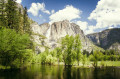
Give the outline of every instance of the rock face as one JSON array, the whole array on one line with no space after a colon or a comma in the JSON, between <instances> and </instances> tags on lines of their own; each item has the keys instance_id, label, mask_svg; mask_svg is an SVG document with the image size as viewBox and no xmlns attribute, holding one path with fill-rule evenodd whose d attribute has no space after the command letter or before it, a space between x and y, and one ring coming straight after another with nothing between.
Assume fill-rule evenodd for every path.
<instances>
[{"instance_id":1,"label":"rock face","mask_svg":"<svg viewBox=\"0 0 120 79\"><path fill-rule=\"evenodd\" d=\"M33 33L32 35L33 39L34 43L35 41L36 47L36 52L39 53L45 51L45 48L49 45L47 44L46 44L45 40L46 42L46 37L45 36L50 26L48 23L42 24L43 25L39 25L36 23L32 23L31 25L31 29Z\"/></svg>"},{"instance_id":2,"label":"rock face","mask_svg":"<svg viewBox=\"0 0 120 79\"><path fill-rule=\"evenodd\" d=\"M96 46L90 41L89 40L84 34L82 30L80 28L80 26L79 26L74 23L70 23L69 21L65 20L63 21L55 22L51 24L51 25L47 23L40 25L39 25L36 23L31 24L31 28L33 32L39 34L39 35L43 35L47 38L45 39L44 40L44 44L41 43L41 40L39 36L37 35L33 35L34 40L37 44L41 45L45 45L43 46L47 47L51 49L55 49L53 48L60 46L60 43L58 42L61 38L67 36L65 35L69 35L72 36L70 35L76 36L74 35L79 34L80 36L80 37L82 44L83 47L81 48L84 50L86 50L90 52L92 50L96 49L100 49L100 48Z\"/></svg>"},{"instance_id":3,"label":"rock face","mask_svg":"<svg viewBox=\"0 0 120 79\"><path fill-rule=\"evenodd\" d=\"M114 49L120 51L120 28L116 28L112 29L108 29L101 32L87 35L88 38L95 44L105 49Z\"/></svg>"}]
</instances>

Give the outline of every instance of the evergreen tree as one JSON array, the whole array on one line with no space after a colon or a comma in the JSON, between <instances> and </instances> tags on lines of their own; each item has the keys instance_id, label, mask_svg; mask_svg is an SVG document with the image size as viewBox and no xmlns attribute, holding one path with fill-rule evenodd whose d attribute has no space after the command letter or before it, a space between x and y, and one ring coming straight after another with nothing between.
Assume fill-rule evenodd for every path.
<instances>
[{"instance_id":1,"label":"evergreen tree","mask_svg":"<svg viewBox=\"0 0 120 79\"><path fill-rule=\"evenodd\" d=\"M0 0L0 25L2 26L6 26L6 17L5 19L6 15L5 10L6 7L5 0Z\"/></svg>"},{"instance_id":2,"label":"evergreen tree","mask_svg":"<svg viewBox=\"0 0 120 79\"><path fill-rule=\"evenodd\" d=\"M24 9L23 17L24 21L23 24L23 28L24 32L31 34L30 33L30 24L28 19L27 8L26 6Z\"/></svg>"},{"instance_id":3,"label":"evergreen tree","mask_svg":"<svg viewBox=\"0 0 120 79\"><path fill-rule=\"evenodd\" d=\"M19 22L19 32L22 33L23 33L23 14L22 16L21 8L19 8L18 14L19 20L18 18Z\"/></svg>"},{"instance_id":4,"label":"evergreen tree","mask_svg":"<svg viewBox=\"0 0 120 79\"><path fill-rule=\"evenodd\" d=\"M18 31L19 25L19 23L18 18L19 20L17 8L15 0L8 0L7 6L6 6L7 20L8 24L8 28L12 29L16 29L14 30Z\"/></svg>"}]
</instances>

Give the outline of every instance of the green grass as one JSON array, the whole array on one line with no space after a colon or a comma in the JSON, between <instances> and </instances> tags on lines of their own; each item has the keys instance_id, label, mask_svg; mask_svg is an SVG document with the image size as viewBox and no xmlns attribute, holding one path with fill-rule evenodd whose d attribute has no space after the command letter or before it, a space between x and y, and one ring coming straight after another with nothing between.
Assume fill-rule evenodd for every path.
<instances>
[{"instance_id":1,"label":"green grass","mask_svg":"<svg viewBox=\"0 0 120 79\"><path fill-rule=\"evenodd\" d=\"M104 65L105 66L120 66L120 61L99 61L98 64L98 66Z\"/></svg>"}]
</instances>

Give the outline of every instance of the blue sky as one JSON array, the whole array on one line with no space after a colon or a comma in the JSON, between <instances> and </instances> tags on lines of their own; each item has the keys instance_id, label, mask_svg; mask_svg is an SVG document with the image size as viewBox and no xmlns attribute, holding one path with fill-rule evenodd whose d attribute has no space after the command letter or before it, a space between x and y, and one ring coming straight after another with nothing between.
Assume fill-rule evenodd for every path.
<instances>
[{"instance_id":1,"label":"blue sky","mask_svg":"<svg viewBox=\"0 0 120 79\"><path fill-rule=\"evenodd\" d=\"M79 25L82 30L87 34L97 32L99 32L105 29L114 28L119 27L120 23L120 19L117 19L117 17L120 17L120 5L119 7L120 0L116 0L116 2L113 0L17 0L17 2L21 4L25 7L25 5L28 9L28 13L29 17L40 24L48 22L52 22L59 21L66 19L70 21L70 22L74 22Z\"/></svg>"},{"instance_id":2,"label":"blue sky","mask_svg":"<svg viewBox=\"0 0 120 79\"><path fill-rule=\"evenodd\" d=\"M89 15L95 8L97 4L97 2L100 0L23 0L22 5L27 7L29 9L31 5L33 2L36 3L43 3L44 2L45 3L45 7L46 9L52 11L50 10L55 10L55 12L60 10L64 8L66 5L70 5L74 6L74 7L79 9L83 11L81 12L83 12L81 16L81 20L85 21L88 19L86 18L90 16ZM31 13L28 13L31 18L36 21L40 24L44 22L43 19L47 19L46 20L45 22L49 22L49 18L47 18L51 15L42 14L44 13L40 12L38 13L40 14L44 17L42 18L37 17L39 16L34 17Z\"/></svg>"}]
</instances>

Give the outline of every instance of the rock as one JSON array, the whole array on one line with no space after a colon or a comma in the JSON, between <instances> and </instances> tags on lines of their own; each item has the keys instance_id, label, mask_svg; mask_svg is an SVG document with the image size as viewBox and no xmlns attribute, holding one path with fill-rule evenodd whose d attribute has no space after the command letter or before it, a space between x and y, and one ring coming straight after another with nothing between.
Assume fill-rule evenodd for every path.
<instances>
[{"instance_id":1,"label":"rock","mask_svg":"<svg viewBox=\"0 0 120 79\"><path fill-rule=\"evenodd\" d=\"M96 45L101 47L105 49L114 49L118 51L120 51L120 28L116 28L112 29L108 29L98 33L88 34L87 37Z\"/></svg>"},{"instance_id":2,"label":"rock","mask_svg":"<svg viewBox=\"0 0 120 79\"><path fill-rule=\"evenodd\" d=\"M32 23L31 26L31 30L35 33L40 34L45 36L47 32L48 28L49 30L50 25L47 23L46 23L39 25L36 23Z\"/></svg>"}]
</instances>

